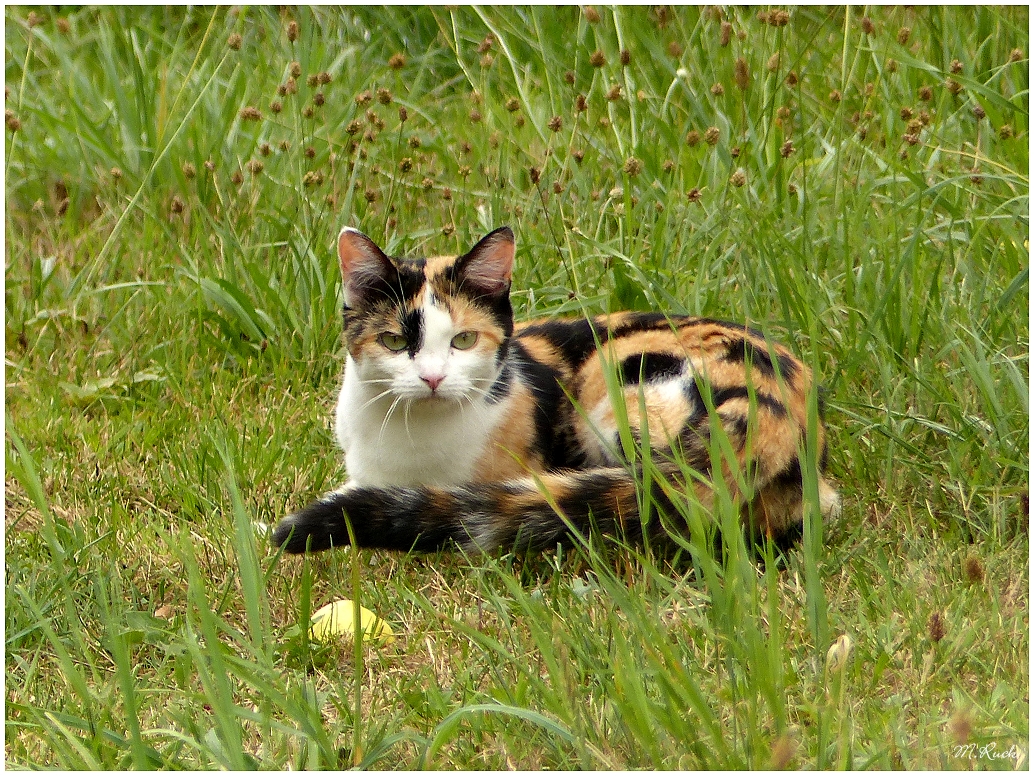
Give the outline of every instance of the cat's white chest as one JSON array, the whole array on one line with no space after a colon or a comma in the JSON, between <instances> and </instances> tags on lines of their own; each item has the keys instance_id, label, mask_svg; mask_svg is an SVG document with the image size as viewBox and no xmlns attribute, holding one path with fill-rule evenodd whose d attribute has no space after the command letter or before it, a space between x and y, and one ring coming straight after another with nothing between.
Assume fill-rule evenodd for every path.
<instances>
[{"instance_id":1,"label":"cat's white chest","mask_svg":"<svg viewBox=\"0 0 1034 776\"><path fill-rule=\"evenodd\" d=\"M345 462L350 485L401 486L430 485L446 486L470 481L494 430L501 420L507 404L505 400L494 404L481 400L471 402L437 401L400 402L392 409L392 397L376 398L378 391L358 381L352 364L348 364L336 410L335 429L338 442L345 453Z\"/></svg>"}]
</instances>

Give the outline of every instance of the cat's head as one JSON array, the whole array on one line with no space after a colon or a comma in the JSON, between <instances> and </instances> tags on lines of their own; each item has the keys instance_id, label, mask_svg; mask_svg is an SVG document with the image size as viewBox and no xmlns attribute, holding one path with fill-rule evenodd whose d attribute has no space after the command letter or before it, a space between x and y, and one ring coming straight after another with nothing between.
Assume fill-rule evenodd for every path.
<instances>
[{"instance_id":1,"label":"cat's head","mask_svg":"<svg viewBox=\"0 0 1034 776\"><path fill-rule=\"evenodd\" d=\"M468 402L480 396L487 396L501 372L514 322L509 293L515 246L513 232L507 227L500 227L483 238L471 250L461 256L406 260L388 257L368 236L347 227L338 236L338 253L344 286L344 340L361 379L387 398L409 400L436 399Z\"/></svg>"}]
</instances>

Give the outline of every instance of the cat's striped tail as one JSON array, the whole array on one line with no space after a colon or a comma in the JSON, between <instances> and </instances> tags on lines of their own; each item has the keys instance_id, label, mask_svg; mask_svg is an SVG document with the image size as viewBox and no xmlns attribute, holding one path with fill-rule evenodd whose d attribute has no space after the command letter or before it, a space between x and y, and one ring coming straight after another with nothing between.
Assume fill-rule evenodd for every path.
<instances>
[{"instance_id":1,"label":"cat's striped tail","mask_svg":"<svg viewBox=\"0 0 1034 776\"><path fill-rule=\"evenodd\" d=\"M382 487L356 486L332 493L281 521L273 533L273 542L292 553L317 551L350 544L344 514L349 516L358 546L404 551L432 551L453 542L467 550L493 550L499 548L529 550L549 548L560 542L568 543L572 529L586 536L592 528L637 544L643 539L635 482L627 469L617 467L545 474L538 478L450 487ZM659 509L673 515L672 505L658 486L654 488L653 498Z\"/></svg>"},{"instance_id":2,"label":"cat's striped tail","mask_svg":"<svg viewBox=\"0 0 1034 776\"><path fill-rule=\"evenodd\" d=\"M350 544L345 515L349 516L357 544L361 547L408 551L432 551L454 542L464 549L489 551L496 549L533 550L553 547L559 542L570 543L572 530L586 537L593 529L635 545L642 542L644 526L640 518L636 481L627 469L614 467L545 474L538 478L450 487L382 487L356 486L332 493L280 522L273 534L273 542L292 553L323 550ZM786 546L799 537L803 515L800 465L789 465L786 472L771 479L757 490L753 505L743 508L743 523L754 523L754 531ZM675 465L665 462L658 466L665 483L654 482L650 492L654 510L678 520L678 512L667 494L685 487L674 483L681 478ZM819 475L820 509L825 516L837 509L840 501L834 489ZM665 529L655 513L647 523L652 537L664 536ZM709 506L711 487L699 483L695 489L704 506Z\"/></svg>"}]
</instances>

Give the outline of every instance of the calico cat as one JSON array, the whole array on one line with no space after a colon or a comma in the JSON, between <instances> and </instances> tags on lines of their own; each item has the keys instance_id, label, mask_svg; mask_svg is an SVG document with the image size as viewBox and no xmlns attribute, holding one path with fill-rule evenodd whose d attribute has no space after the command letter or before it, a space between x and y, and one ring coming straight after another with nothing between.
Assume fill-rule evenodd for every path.
<instances>
[{"instance_id":1,"label":"calico cat","mask_svg":"<svg viewBox=\"0 0 1034 776\"><path fill-rule=\"evenodd\" d=\"M743 524L785 546L800 533L803 513L802 460L811 372L783 346L768 342L758 330L705 318L630 312L575 319L543 319L515 325L509 294L516 243L509 227L495 229L463 256L410 260L390 259L371 239L349 227L340 232L337 245L344 286L345 371L336 411L336 438L344 451L349 483L279 523L272 540L294 553L349 544L345 513L360 547L428 551L454 543L468 550L548 548L594 529L630 542L642 541L643 528L660 539L667 535L659 519L640 520L635 474L642 471L624 456L613 394L622 394L632 437L649 441L650 456L662 476L652 478L653 504L671 520L679 517L673 500L685 499L689 487L705 508L712 504L712 422L723 426L749 497L738 491L736 473L725 463L721 474L740 500ZM817 472L821 512L827 515L840 504L836 490ZM815 441L822 466L826 457L825 433L820 420ZM618 391L608 391L607 369L618 378Z\"/></svg>"}]
</instances>

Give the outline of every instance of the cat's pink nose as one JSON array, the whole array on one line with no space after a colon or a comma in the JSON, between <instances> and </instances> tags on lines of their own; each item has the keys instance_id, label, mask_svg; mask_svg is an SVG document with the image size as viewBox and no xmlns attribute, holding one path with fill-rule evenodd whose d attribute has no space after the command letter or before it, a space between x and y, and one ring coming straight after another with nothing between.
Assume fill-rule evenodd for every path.
<instances>
[{"instance_id":1,"label":"cat's pink nose","mask_svg":"<svg viewBox=\"0 0 1034 776\"><path fill-rule=\"evenodd\" d=\"M435 391L444 380L446 376L438 374L434 374L430 375L420 375L421 380L425 382L430 387L432 391Z\"/></svg>"}]
</instances>

